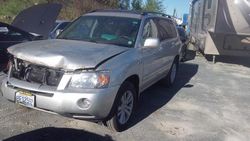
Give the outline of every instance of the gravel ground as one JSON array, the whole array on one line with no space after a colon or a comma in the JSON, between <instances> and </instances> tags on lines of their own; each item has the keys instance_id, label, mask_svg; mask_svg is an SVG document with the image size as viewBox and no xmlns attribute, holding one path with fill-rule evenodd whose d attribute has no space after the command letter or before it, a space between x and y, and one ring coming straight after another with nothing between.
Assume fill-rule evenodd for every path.
<instances>
[{"instance_id":1,"label":"gravel ground","mask_svg":"<svg viewBox=\"0 0 250 141\"><path fill-rule=\"evenodd\" d=\"M25 108L21 106L11 103L0 96L0 140L5 140L44 141L56 140L65 141L93 141L97 140L118 141L137 141L141 140L146 141L163 141L167 140L199 141L203 140L210 141L248 141L250 138L250 77L250 68L239 65L234 65L222 63L212 64L208 62L202 57L196 57L196 59L181 64L177 82L173 88L165 88L159 84L156 84L144 92L132 125L130 129L121 133L115 133L97 124L84 121L76 120L49 114Z\"/></svg>"}]
</instances>

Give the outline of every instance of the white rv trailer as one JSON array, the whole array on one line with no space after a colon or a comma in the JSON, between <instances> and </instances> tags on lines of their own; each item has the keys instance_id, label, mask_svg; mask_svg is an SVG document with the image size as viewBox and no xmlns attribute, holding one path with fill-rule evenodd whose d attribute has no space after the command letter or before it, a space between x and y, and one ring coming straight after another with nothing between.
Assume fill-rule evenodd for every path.
<instances>
[{"instance_id":1,"label":"white rv trailer","mask_svg":"<svg viewBox=\"0 0 250 141\"><path fill-rule=\"evenodd\" d=\"M190 25L190 34L195 44L205 55L209 55L215 56L219 55L234 56L250 56L250 0L193 0L190 7L191 11Z\"/></svg>"}]
</instances>

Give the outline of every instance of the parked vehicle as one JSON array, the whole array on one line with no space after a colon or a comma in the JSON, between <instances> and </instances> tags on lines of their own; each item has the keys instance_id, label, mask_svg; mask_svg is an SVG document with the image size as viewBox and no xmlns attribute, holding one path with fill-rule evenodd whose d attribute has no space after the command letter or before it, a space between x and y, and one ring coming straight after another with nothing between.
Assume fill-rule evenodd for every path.
<instances>
[{"instance_id":1,"label":"parked vehicle","mask_svg":"<svg viewBox=\"0 0 250 141\"><path fill-rule=\"evenodd\" d=\"M82 16L75 21L62 32L57 39L30 42L20 44L13 46L8 49L9 53L13 56L9 71L9 77L4 80L1 86L3 96L9 100L31 108L51 113L55 113L69 117L88 120L102 121L106 125L117 131L124 131L128 126L135 109L138 99L143 91L159 80L163 80L167 86L173 85L175 81L179 62L179 54L181 46L181 42L177 32L176 26L170 18L147 12L143 14L129 11L111 10L98 10Z\"/></svg>"},{"instance_id":2,"label":"parked vehicle","mask_svg":"<svg viewBox=\"0 0 250 141\"><path fill-rule=\"evenodd\" d=\"M57 20L55 23L55 24L50 34L49 38L51 39L55 39L59 34L59 33L63 31L65 27L71 23L70 21L61 20Z\"/></svg>"},{"instance_id":3,"label":"parked vehicle","mask_svg":"<svg viewBox=\"0 0 250 141\"><path fill-rule=\"evenodd\" d=\"M0 22L0 70L1 72L2 68L6 68L9 58L9 56L7 52L7 48L11 46L19 43L31 41L35 40L39 40L48 38L48 36L51 30L60 11L61 7L61 5L57 4L39 4L41 5L36 5L24 10L16 17L11 25L4 23Z\"/></svg>"},{"instance_id":4,"label":"parked vehicle","mask_svg":"<svg viewBox=\"0 0 250 141\"><path fill-rule=\"evenodd\" d=\"M192 42L195 43L204 54L214 56L214 62L215 60L215 56L219 55L236 56L250 56L250 38L249 40L250 32L250 27L249 29L250 21L250 15L249 17L250 9L250 0L193 0L191 7L191 13L190 28L191 32Z\"/></svg>"},{"instance_id":5,"label":"parked vehicle","mask_svg":"<svg viewBox=\"0 0 250 141\"><path fill-rule=\"evenodd\" d=\"M182 45L180 59L182 61L184 61L186 56L187 48L189 41L188 37L184 28L180 26L177 27L177 28L180 38L182 42Z\"/></svg>"}]
</instances>

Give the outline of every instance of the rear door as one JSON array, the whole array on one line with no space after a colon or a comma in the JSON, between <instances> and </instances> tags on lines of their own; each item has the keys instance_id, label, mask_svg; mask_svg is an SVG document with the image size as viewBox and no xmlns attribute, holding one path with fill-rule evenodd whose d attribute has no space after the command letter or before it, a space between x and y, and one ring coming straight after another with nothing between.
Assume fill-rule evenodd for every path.
<instances>
[{"instance_id":1,"label":"rear door","mask_svg":"<svg viewBox=\"0 0 250 141\"><path fill-rule=\"evenodd\" d=\"M160 47L160 51L159 56L161 57L160 62L160 72L162 75L167 73L171 67L172 64L175 57L178 53L178 50L181 44L180 39L176 36L178 35L176 30L175 26L171 20L163 18L160 18L156 21L159 33L160 40L161 42Z\"/></svg>"}]
</instances>

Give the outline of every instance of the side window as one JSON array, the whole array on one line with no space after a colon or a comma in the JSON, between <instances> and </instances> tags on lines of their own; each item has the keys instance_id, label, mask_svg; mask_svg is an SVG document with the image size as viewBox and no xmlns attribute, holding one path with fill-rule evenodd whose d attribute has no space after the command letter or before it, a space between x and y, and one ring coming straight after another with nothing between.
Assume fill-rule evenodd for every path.
<instances>
[{"instance_id":1,"label":"side window","mask_svg":"<svg viewBox=\"0 0 250 141\"><path fill-rule=\"evenodd\" d=\"M160 36L160 41L162 41L170 38L170 34L171 30L169 25L166 20L160 19L158 19L157 22L157 24Z\"/></svg>"},{"instance_id":2,"label":"side window","mask_svg":"<svg viewBox=\"0 0 250 141\"><path fill-rule=\"evenodd\" d=\"M163 19L159 19L157 23L158 23L158 28L160 35L160 41L162 41L167 39L174 38L172 37L173 35L173 30L171 24L168 20Z\"/></svg>"},{"instance_id":3,"label":"side window","mask_svg":"<svg viewBox=\"0 0 250 141\"><path fill-rule=\"evenodd\" d=\"M145 22L147 23L144 25L142 37L142 44L144 44L145 40L148 38L158 38L158 32L156 24L153 20L154 19L151 19Z\"/></svg>"},{"instance_id":4,"label":"side window","mask_svg":"<svg viewBox=\"0 0 250 141\"><path fill-rule=\"evenodd\" d=\"M207 9L211 9L212 5L212 0L207 0Z\"/></svg>"}]
</instances>

